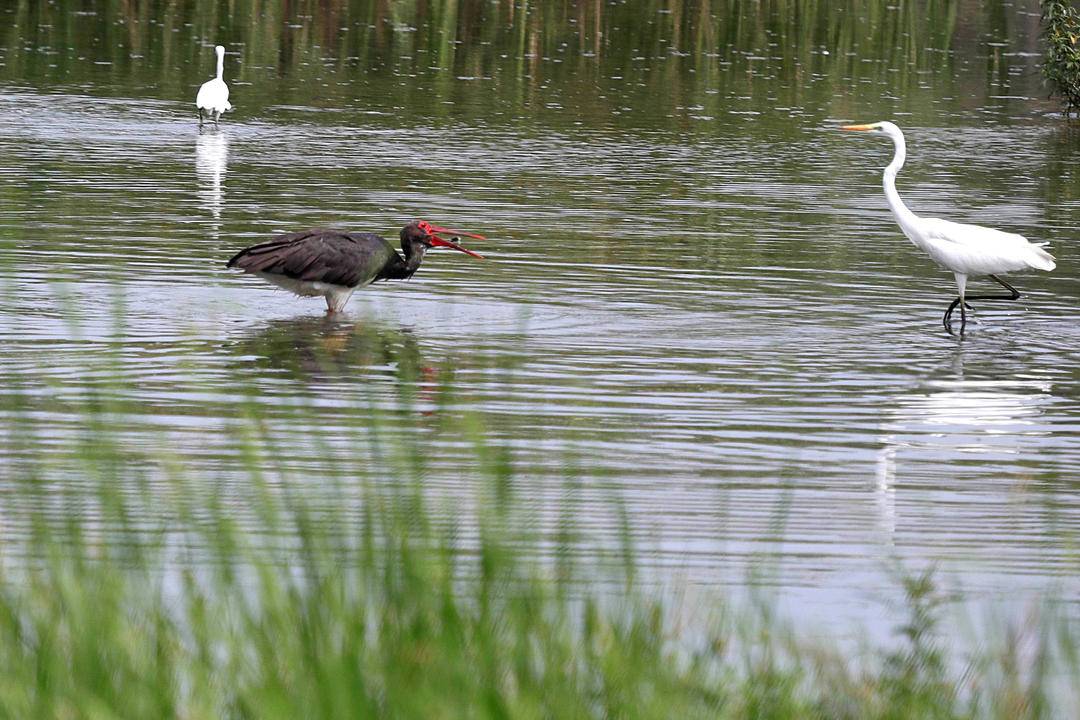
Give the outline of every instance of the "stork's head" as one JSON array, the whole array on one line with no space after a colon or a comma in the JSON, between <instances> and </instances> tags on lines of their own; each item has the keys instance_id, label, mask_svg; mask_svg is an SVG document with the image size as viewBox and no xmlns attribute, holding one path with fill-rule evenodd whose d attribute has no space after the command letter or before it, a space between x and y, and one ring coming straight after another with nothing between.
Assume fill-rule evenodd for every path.
<instances>
[{"instance_id":1,"label":"stork's head","mask_svg":"<svg viewBox=\"0 0 1080 720\"><path fill-rule=\"evenodd\" d=\"M427 248L439 247L448 247L464 253L482 260L483 256L462 246L455 242L439 236L440 233L455 236L455 240L462 236L483 240L483 236L476 234L443 228L422 220L418 220L406 225L401 232L402 249L408 256L419 249L425 252Z\"/></svg>"}]
</instances>

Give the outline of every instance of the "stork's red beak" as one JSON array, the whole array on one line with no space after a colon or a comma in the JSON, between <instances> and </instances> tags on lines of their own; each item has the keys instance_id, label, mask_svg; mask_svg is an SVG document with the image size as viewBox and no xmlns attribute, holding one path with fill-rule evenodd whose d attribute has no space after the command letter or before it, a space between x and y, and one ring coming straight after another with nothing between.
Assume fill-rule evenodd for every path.
<instances>
[{"instance_id":1,"label":"stork's red beak","mask_svg":"<svg viewBox=\"0 0 1080 720\"><path fill-rule=\"evenodd\" d=\"M432 225L429 223L423 223L422 228L431 234L438 234L440 233L455 236L462 236L481 240L487 239L482 235L450 229Z\"/></svg>"},{"instance_id":2,"label":"stork's red beak","mask_svg":"<svg viewBox=\"0 0 1080 720\"><path fill-rule=\"evenodd\" d=\"M444 239L432 234L430 237L430 243L432 247L446 247L454 249L479 259L484 259L483 256L460 245L454 242ZM431 230L441 232L457 232L433 227ZM460 234L483 239L481 236L464 233L458 233Z\"/></svg>"}]
</instances>

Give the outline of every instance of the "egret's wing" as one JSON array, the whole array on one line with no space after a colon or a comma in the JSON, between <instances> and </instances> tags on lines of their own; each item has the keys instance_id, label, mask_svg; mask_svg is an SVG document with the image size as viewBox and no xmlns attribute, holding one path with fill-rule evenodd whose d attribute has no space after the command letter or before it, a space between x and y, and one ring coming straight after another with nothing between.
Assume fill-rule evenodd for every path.
<instances>
[{"instance_id":1,"label":"egret's wing","mask_svg":"<svg viewBox=\"0 0 1080 720\"><path fill-rule=\"evenodd\" d=\"M954 222L936 218L925 218L927 228L932 237L958 246L979 248L987 250L1001 248L1026 246L1031 244L1026 238L1018 234L1006 232L981 226Z\"/></svg>"},{"instance_id":2,"label":"egret's wing","mask_svg":"<svg viewBox=\"0 0 1080 720\"><path fill-rule=\"evenodd\" d=\"M222 112L232 108L228 100L229 94L229 90L227 85L224 81L214 78L204 83L200 88L197 94L196 101L197 107L207 110L217 110Z\"/></svg>"},{"instance_id":3,"label":"egret's wing","mask_svg":"<svg viewBox=\"0 0 1080 720\"><path fill-rule=\"evenodd\" d=\"M934 258L947 267L971 274L989 274L1021 270L1029 268L1051 270L1055 267L1054 258L1040 246L1032 243L1021 235L975 225L958 223L936 218L924 218L924 227L930 246L929 251Z\"/></svg>"},{"instance_id":4,"label":"egret's wing","mask_svg":"<svg viewBox=\"0 0 1080 720\"><path fill-rule=\"evenodd\" d=\"M197 107L202 108L209 108L211 104L211 99L212 89L209 81L201 86L197 94L196 103Z\"/></svg>"}]
</instances>

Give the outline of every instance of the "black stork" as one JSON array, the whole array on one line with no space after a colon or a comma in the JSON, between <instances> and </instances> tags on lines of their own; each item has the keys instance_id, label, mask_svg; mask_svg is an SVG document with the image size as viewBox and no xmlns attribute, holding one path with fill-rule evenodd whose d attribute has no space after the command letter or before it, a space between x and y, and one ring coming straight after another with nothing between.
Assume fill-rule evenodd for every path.
<instances>
[{"instance_id":1,"label":"black stork","mask_svg":"<svg viewBox=\"0 0 1080 720\"><path fill-rule=\"evenodd\" d=\"M481 255L450 240L439 237L439 233L470 237L483 240L484 236L437 227L425 221L415 221L405 226L400 233L403 258L387 240L372 233L360 233L326 229L315 229L281 235L272 240L246 248L235 255L226 263L229 268L239 268L304 297L325 296L328 314L340 312L356 289L380 280L407 279L417 271L428 249L434 247L448 247L481 259Z\"/></svg>"}]
</instances>

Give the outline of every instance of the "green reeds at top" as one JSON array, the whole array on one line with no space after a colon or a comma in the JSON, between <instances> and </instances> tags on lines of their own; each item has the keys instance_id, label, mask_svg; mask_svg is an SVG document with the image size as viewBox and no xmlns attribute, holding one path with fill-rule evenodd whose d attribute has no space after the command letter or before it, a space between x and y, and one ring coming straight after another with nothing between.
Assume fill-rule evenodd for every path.
<instances>
[{"instance_id":1,"label":"green reeds at top","mask_svg":"<svg viewBox=\"0 0 1080 720\"><path fill-rule=\"evenodd\" d=\"M475 0L392 1L354 0L302 0L287 4L240 0L224 3L201 0L180 4L159 0L106 1L89 13L75 0L58 0L49 3L17 2L0 34L0 46L11 48L0 68L0 78L35 83L78 82L107 66L109 82L131 83L167 98L185 98L211 67L206 48L219 43L229 49L230 76L244 84L256 81L269 69L284 79L245 99L247 117L273 93L273 102L283 102L282 87L299 78L298 97L315 107L362 98L365 105L428 106L426 114L442 112L430 97L419 98L411 87L390 98L379 97L397 84L373 90L370 79L398 72L439 76L439 95L461 100L459 77L495 77L499 81L482 95L516 103L515 113L529 109L531 94L542 90L554 75L570 88L574 77L582 76L580 112L603 102L594 90L605 75L639 74L642 67L661 69L653 91L662 91L690 69L720 83L730 72L784 76L810 93L809 76L857 77L903 73L905 84L918 85L916 71L932 69L952 74L952 57L961 7L955 0L897 4L889 0L772 0L754 3L710 0L657 0L557 3ZM997 33L1005 31L992 3L965 5L965 27ZM333 95L334 84L352 85L345 97ZM64 53L41 55L36 48L65 48ZM327 84L305 92L306 84Z\"/></svg>"}]
</instances>

